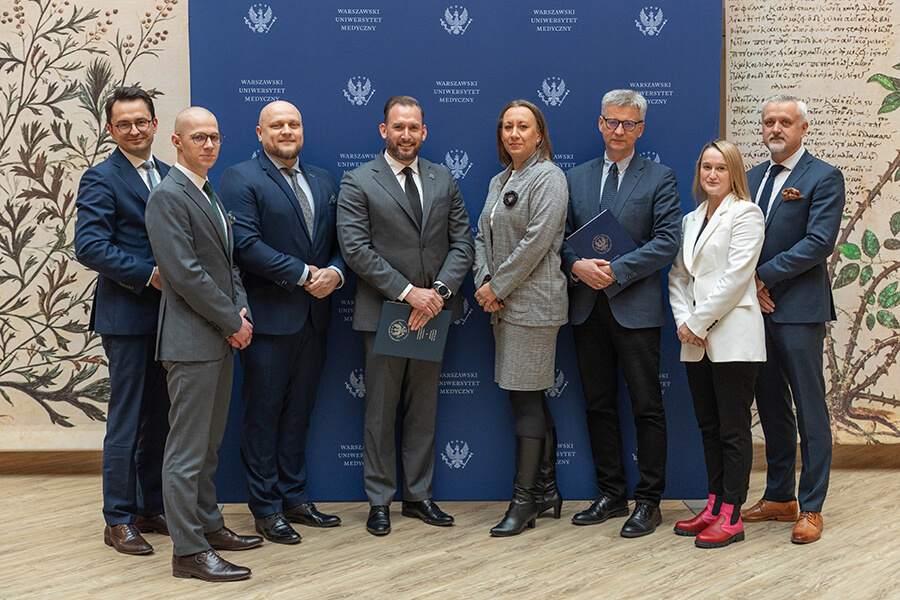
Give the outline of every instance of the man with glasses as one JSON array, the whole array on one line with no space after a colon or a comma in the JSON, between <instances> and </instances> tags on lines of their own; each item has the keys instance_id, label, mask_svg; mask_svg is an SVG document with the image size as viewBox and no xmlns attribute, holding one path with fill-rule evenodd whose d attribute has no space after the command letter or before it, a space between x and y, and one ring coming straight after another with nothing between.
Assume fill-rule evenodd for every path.
<instances>
[{"instance_id":1,"label":"man with glasses","mask_svg":"<svg viewBox=\"0 0 900 600\"><path fill-rule=\"evenodd\" d=\"M248 476L249 504L257 531L272 543L295 544L302 540L289 521L313 527L333 527L341 524L340 517L319 512L307 495L306 443L309 425L326 356L327 331L331 316L331 293L342 285L344 264L336 239L335 220L337 185L330 172L297 159L304 142L302 117L298 109L288 102L278 101L266 105L261 111L256 132L264 150L257 157L226 169L219 186L224 204L235 216L235 261L241 268L250 306L256 316L253 345L240 352L243 375L243 418L240 453Z\"/></svg>"},{"instance_id":2,"label":"man with glasses","mask_svg":"<svg viewBox=\"0 0 900 600\"><path fill-rule=\"evenodd\" d=\"M562 245L563 267L571 282L569 319L572 325L586 407L587 422L599 493L589 508L572 517L575 525L592 525L629 514L617 401L618 366L622 371L631 400L637 436L637 461L640 480L634 488L635 508L619 533L624 537L638 537L652 533L661 522L659 505L664 486L667 451L666 422L659 379L661 326L665 323L661 270L673 261L679 248L682 213L673 170L644 158L635 152L635 142L643 134L647 103L642 95L632 90L612 90L603 96L599 126L605 145L605 155L571 169L567 175L570 192L566 234L570 235L604 210L611 212L637 245L637 249L610 262L578 256L567 242Z\"/></svg>"},{"instance_id":3,"label":"man with glasses","mask_svg":"<svg viewBox=\"0 0 900 600\"><path fill-rule=\"evenodd\" d=\"M154 157L151 148L158 125L152 99L145 91L135 87L119 87L106 100L107 131L117 147L107 159L86 171L81 180L76 201L75 253L80 262L98 273L90 321L90 329L100 335L108 362L110 393L107 409L107 428L103 446L102 487L105 543L124 554L147 554L154 550L140 532L168 533L163 508L161 470L169 404L164 368L154 357L161 283L144 223L144 209L151 189L167 174L169 167Z\"/></svg>"},{"instance_id":4,"label":"man with glasses","mask_svg":"<svg viewBox=\"0 0 900 600\"><path fill-rule=\"evenodd\" d=\"M240 536L225 527L212 479L217 467L217 452L225 430L232 385L235 349L245 349L252 339L252 328L246 294L232 256L234 241L230 220L207 178L207 171L215 164L222 141L215 116L204 108L194 107L183 110L176 118L172 141L177 151L177 162L151 194L146 209L147 232L160 269L162 292L158 330L157 355L168 371L167 380L172 405L169 416L171 429L166 444L163 466L163 497L173 545L173 576L211 581L233 581L250 577L250 569L235 565L220 557L215 550L247 550L263 543L259 536Z\"/></svg>"}]
</instances>

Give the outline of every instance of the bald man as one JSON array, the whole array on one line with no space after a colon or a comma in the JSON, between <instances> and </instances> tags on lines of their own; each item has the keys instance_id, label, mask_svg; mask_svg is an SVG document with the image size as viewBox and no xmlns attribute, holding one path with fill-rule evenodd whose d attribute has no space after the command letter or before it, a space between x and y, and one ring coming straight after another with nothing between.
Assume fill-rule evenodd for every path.
<instances>
[{"instance_id":1,"label":"bald man","mask_svg":"<svg viewBox=\"0 0 900 600\"><path fill-rule=\"evenodd\" d=\"M233 234L224 209L207 180L207 171L215 164L222 139L215 116L204 108L192 107L177 115L172 141L177 151L177 161L164 180L151 192L145 214L147 232L159 268L162 290L158 327L157 356L166 369L171 406L169 416L170 432L166 442L163 464L163 500L173 547L173 576L211 581L232 581L250 577L250 569L232 564L218 555L215 550L245 550L262 544L259 536L239 536L226 527L218 507L213 479L217 464L217 453L225 428L231 391L235 349L247 348L253 329L246 296L237 268L232 262Z\"/></svg>"},{"instance_id":2,"label":"bald man","mask_svg":"<svg viewBox=\"0 0 900 600\"><path fill-rule=\"evenodd\" d=\"M336 183L330 172L297 160L304 142L300 110L288 102L276 101L262 108L256 132L264 151L255 158L226 169L219 186L224 204L234 214L235 260L242 272L250 306L255 316L253 345L241 351L244 413L240 451L248 478L249 506L254 516L257 531L273 543L294 544L302 539L289 522L315 527L339 526L339 517L320 513L308 497L305 452L310 420L326 355L326 337L330 319L332 292L343 284L344 265L335 236Z\"/></svg>"}]
</instances>

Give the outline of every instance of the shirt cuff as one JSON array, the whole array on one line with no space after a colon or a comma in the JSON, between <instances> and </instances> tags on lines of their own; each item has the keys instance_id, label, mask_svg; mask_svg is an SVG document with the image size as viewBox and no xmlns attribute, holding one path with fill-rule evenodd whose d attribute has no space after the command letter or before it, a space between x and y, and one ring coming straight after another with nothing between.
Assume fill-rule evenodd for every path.
<instances>
[{"instance_id":1,"label":"shirt cuff","mask_svg":"<svg viewBox=\"0 0 900 600\"><path fill-rule=\"evenodd\" d=\"M345 282L344 275L342 271L338 268L334 266L328 266L327 268L331 269L337 272L340 278L340 284L334 289L338 289L342 288Z\"/></svg>"},{"instance_id":2,"label":"shirt cuff","mask_svg":"<svg viewBox=\"0 0 900 600\"><path fill-rule=\"evenodd\" d=\"M310 276L310 271L308 266L304 266L304 271L297 285L302 286L309 280Z\"/></svg>"},{"instance_id":3,"label":"shirt cuff","mask_svg":"<svg viewBox=\"0 0 900 600\"><path fill-rule=\"evenodd\" d=\"M408 284L406 288L403 291L398 297L398 301L404 301L405 298L408 294L413 288L414 287L412 284Z\"/></svg>"}]
</instances>

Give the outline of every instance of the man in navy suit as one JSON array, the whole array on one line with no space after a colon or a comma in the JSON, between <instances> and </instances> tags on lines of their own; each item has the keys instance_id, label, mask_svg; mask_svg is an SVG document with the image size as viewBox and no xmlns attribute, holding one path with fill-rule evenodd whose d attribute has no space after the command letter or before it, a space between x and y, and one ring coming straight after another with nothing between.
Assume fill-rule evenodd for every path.
<instances>
[{"instance_id":1,"label":"man in navy suit","mask_svg":"<svg viewBox=\"0 0 900 600\"><path fill-rule=\"evenodd\" d=\"M145 227L144 212L150 191L167 173L170 167L153 157L151 148L158 124L151 96L137 87L122 87L115 89L106 103L107 130L118 146L108 159L85 172L81 180L76 201L75 251L79 262L99 273L89 327L100 335L109 365L110 395L107 410L107 430L103 446L103 512L106 523L104 542L125 554L147 554L153 551L140 532L168 533L162 501L161 472L163 452L168 430L167 415L169 404L164 368L154 357L161 282Z\"/></svg>"},{"instance_id":2,"label":"man in navy suit","mask_svg":"<svg viewBox=\"0 0 900 600\"><path fill-rule=\"evenodd\" d=\"M326 334L330 321L331 293L342 285L344 264L336 241L335 222L337 186L330 172L297 160L303 145L303 129L300 111L290 103L276 100L262 109L256 131L264 151L257 157L226 169L219 188L224 205L234 214L235 256L255 319L253 344L240 352L243 375L244 416L242 430L241 454L248 478L250 508L256 520L256 529L272 542L292 544L302 539L288 522L295 522L315 527L339 526L339 517L320 513L308 498L305 453L309 424L326 355Z\"/></svg>"},{"instance_id":3,"label":"man in navy suit","mask_svg":"<svg viewBox=\"0 0 900 600\"><path fill-rule=\"evenodd\" d=\"M807 543L819 540L823 527L821 511L827 491L832 451L832 438L823 371L825 323L836 318L826 260L832 254L840 226L845 199L844 177L838 169L812 156L801 143L808 127L806 104L794 96L783 94L767 99L762 112L762 136L772 158L747 172L751 193L766 217L765 239L756 272L758 295L765 320L767 361L759 370L756 388L757 407L766 442L767 485L762 499L753 507L741 511L744 522L771 520L796 521L791 538L794 543ZM798 425L802 462L799 491L795 496L796 444Z\"/></svg>"},{"instance_id":4,"label":"man in navy suit","mask_svg":"<svg viewBox=\"0 0 900 600\"><path fill-rule=\"evenodd\" d=\"M562 244L563 268L571 280L569 320L572 324L586 406L587 421L599 493L589 508L572 517L576 525L591 525L628 514L626 481L617 403L618 366L621 366L631 399L637 435L637 463L641 478L634 489L635 509L620 531L622 537L638 537L652 533L661 522L659 503L664 490L667 449L666 422L659 379L661 326L665 323L661 270L673 261L679 249L682 213L673 170L637 155L634 143L643 134L647 103L642 95L632 90L612 90L603 96L599 126L605 145L605 155L573 168L568 172L569 204L566 232L567 236L603 211L609 209L639 248L612 261L580 258L567 243Z\"/></svg>"}]
</instances>

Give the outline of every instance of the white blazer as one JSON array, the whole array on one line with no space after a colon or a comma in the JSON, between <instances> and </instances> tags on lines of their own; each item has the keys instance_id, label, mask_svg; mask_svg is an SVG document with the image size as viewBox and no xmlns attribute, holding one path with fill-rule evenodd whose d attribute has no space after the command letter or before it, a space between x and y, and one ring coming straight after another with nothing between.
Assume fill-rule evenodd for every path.
<instances>
[{"instance_id":1,"label":"white blazer","mask_svg":"<svg viewBox=\"0 0 900 600\"><path fill-rule=\"evenodd\" d=\"M681 361L698 363L706 353L712 362L764 362L766 358L764 324L757 296L754 274L763 243L765 223L758 205L748 201L739 201L732 193L723 199L704 230L700 232L707 209L706 201L683 218L681 247L669 275L670 303L676 325L685 324L696 335L709 341L706 349L682 343Z\"/></svg>"}]
</instances>

